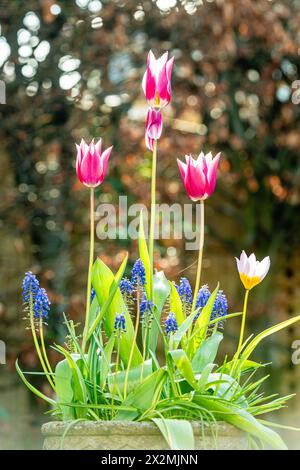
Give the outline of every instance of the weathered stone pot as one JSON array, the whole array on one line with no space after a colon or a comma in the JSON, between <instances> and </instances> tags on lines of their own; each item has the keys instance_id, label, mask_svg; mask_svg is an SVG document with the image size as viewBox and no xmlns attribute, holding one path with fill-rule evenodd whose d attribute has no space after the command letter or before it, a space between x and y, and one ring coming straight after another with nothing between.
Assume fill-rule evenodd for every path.
<instances>
[{"instance_id":1,"label":"weathered stone pot","mask_svg":"<svg viewBox=\"0 0 300 470\"><path fill-rule=\"evenodd\" d=\"M44 449L49 450L67 449L72 450L165 450L169 449L168 445L159 430L153 423L147 422L140 423L124 421L82 421L70 426L70 423L56 422L51 422L47 423L42 426L42 433L44 437ZM202 434L203 430L199 423L192 423L193 427L196 447L197 450L211 450L215 449L234 450L242 450L247 448L247 439L246 434L234 427L225 423L219 423L217 431L217 443L209 427L205 428L205 438Z\"/></svg>"}]
</instances>

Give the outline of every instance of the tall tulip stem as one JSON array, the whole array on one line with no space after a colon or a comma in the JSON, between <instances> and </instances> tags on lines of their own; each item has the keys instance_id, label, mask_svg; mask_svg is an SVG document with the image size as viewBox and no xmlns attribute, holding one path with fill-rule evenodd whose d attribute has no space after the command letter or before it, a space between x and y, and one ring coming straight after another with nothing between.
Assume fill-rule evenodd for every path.
<instances>
[{"instance_id":1,"label":"tall tulip stem","mask_svg":"<svg viewBox=\"0 0 300 470\"><path fill-rule=\"evenodd\" d=\"M153 300L153 283L154 261L154 242L155 230L156 208L156 176L157 154L157 141L155 138L153 145L152 165L151 186L151 211L150 220L149 243L149 255L150 259L151 279L151 295Z\"/></svg>"},{"instance_id":2,"label":"tall tulip stem","mask_svg":"<svg viewBox=\"0 0 300 470\"><path fill-rule=\"evenodd\" d=\"M89 327L90 314L91 292L92 283L91 282L93 262L94 260L94 225L95 227L94 218L94 189L92 186L90 189L90 249L89 260L88 275L87 288L86 309L85 326L83 335L82 350L83 354L84 354L86 346L87 339Z\"/></svg>"},{"instance_id":3,"label":"tall tulip stem","mask_svg":"<svg viewBox=\"0 0 300 470\"><path fill-rule=\"evenodd\" d=\"M244 338L245 325L246 321L247 307L249 294L249 290L247 289L246 288L245 294L243 310L241 327L240 334L240 336L237 351L235 356L238 358L241 352L242 347Z\"/></svg>"},{"instance_id":4,"label":"tall tulip stem","mask_svg":"<svg viewBox=\"0 0 300 470\"><path fill-rule=\"evenodd\" d=\"M200 235L199 246L198 259L197 270L195 286L194 293L192 308L191 312L195 311L198 292L200 287L201 276L202 262L203 253L204 239L204 200L200 200Z\"/></svg>"}]
</instances>

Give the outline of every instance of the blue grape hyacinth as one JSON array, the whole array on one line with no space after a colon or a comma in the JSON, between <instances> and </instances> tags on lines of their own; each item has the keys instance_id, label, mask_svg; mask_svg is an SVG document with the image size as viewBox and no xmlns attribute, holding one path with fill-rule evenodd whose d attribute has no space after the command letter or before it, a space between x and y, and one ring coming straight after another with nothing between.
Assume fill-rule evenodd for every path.
<instances>
[{"instance_id":1,"label":"blue grape hyacinth","mask_svg":"<svg viewBox=\"0 0 300 470\"><path fill-rule=\"evenodd\" d=\"M122 333L126 331L126 322L124 313L116 314L114 326L114 331L117 332Z\"/></svg>"},{"instance_id":2,"label":"blue grape hyacinth","mask_svg":"<svg viewBox=\"0 0 300 470\"><path fill-rule=\"evenodd\" d=\"M183 303L190 305L192 304L193 297L192 290L190 283L188 279L184 277L180 278L180 282L179 286L175 284L175 286Z\"/></svg>"},{"instance_id":3,"label":"blue grape hyacinth","mask_svg":"<svg viewBox=\"0 0 300 470\"><path fill-rule=\"evenodd\" d=\"M22 290L22 296L23 302L28 302L30 301L30 297L32 297L32 301L34 299L39 289L39 282L35 275L30 271L25 273L25 276L23 281Z\"/></svg>"},{"instance_id":4,"label":"blue grape hyacinth","mask_svg":"<svg viewBox=\"0 0 300 470\"><path fill-rule=\"evenodd\" d=\"M35 319L36 318L47 319L48 317L49 312L50 308L50 302L46 291L44 288L40 288L36 294L33 309Z\"/></svg>"},{"instance_id":5,"label":"blue grape hyacinth","mask_svg":"<svg viewBox=\"0 0 300 470\"><path fill-rule=\"evenodd\" d=\"M36 277L31 271L25 273L25 275L22 286L22 297L23 301L26 305L26 310L29 316L31 311L32 312L34 319L47 319L49 314L50 306L50 302L46 291L44 288L40 288L38 279Z\"/></svg>"},{"instance_id":6,"label":"blue grape hyacinth","mask_svg":"<svg viewBox=\"0 0 300 470\"><path fill-rule=\"evenodd\" d=\"M210 290L208 289L208 285L203 285L199 291L197 296L196 303L196 309L200 308L201 309L206 305L209 298L210 298L211 294Z\"/></svg>"},{"instance_id":7,"label":"blue grape hyacinth","mask_svg":"<svg viewBox=\"0 0 300 470\"><path fill-rule=\"evenodd\" d=\"M120 282L119 286L121 291L122 295L126 298L131 295L134 289L134 287L131 281L127 278L123 278Z\"/></svg>"},{"instance_id":8,"label":"blue grape hyacinth","mask_svg":"<svg viewBox=\"0 0 300 470\"><path fill-rule=\"evenodd\" d=\"M145 269L142 261L140 260L142 259L138 259L134 264L132 271L132 277L131 281L134 286L141 285L141 286L145 286L146 282L146 278Z\"/></svg>"},{"instance_id":9,"label":"blue grape hyacinth","mask_svg":"<svg viewBox=\"0 0 300 470\"><path fill-rule=\"evenodd\" d=\"M174 333L178 330L178 326L176 318L173 312L170 312L170 313L166 319L165 324L166 334L169 335L172 333Z\"/></svg>"},{"instance_id":10,"label":"blue grape hyacinth","mask_svg":"<svg viewBox=\"0 0 300 470\"><path fill-rule=\"evenodd\" d=\"M148 320L151 317L152 311L154 305L153 302L148 300L145 293L144 292L142 300L140 304L140 316L142 320L146 315ZM150 316L149 314L150 312Z\"/></svg>"},{"instance_id":11,"label":"blue grape hyacinth","mask_svg":"<svg viewBox=\"0 0 300 470\"><path fill-rule=\"evenodd\" d=\"M222 290L219 290L216 296L216 297L212 311L211 316L211 320L222 317L226 315L227 315L228 309L228 303L226 295L224 294Z\"/></svg>"},{"instance_id":12,"label":"blue grape hyacinth","mask_svg":"<svg viewBox=\"0 0 300 470\"><path fill-rule=\"evenodd\" d=\"M210 319L213 320L227 315L228 309L228 303L226 295L224 294L222 290L219 290L216 297L212 310ZM196 305L196 309L201 308L193 320L197 320L203 309L206 305L211 295L211 293L207 285L203 285L199 291L197 297Z\"/></svg>"}]
</instances>

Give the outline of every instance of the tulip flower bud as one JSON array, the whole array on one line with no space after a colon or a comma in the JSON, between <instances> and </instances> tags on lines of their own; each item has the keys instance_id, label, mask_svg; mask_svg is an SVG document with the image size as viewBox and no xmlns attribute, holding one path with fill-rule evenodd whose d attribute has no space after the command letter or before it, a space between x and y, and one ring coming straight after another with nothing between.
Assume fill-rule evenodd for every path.
<instances>
[{"instance_id":1,"label":"tulip flower bud","mask_svg":"<svg viewBox=\"0 0 300 470\"><path fill-rule=\"evenodd\" d=\"M146 120L145 141L146 145L149 150L153 151L153 146L154 140L158 140L161 136L163 123L162 122L162 116L160 111L156 111L152 109L149 109Z\"/></svg>"},{"instance_id":2,"label":"tulip flower bud","mask_svg":"<svg viewBox=\"0 0 300 470\"><path fill-rule=\"evenodd\" d=\"M152 108L157 110L162 108L169 104L172 94L171 81L171 77L174 61L174 57L168 60L168 52L164 53L159 59L156 59L151 49L147 58L147 69L144 75L142 85L145 96L149 104Z\"/></svg>"},{"instance_id":3,"label":"tulip flower bud","mask_svg":"<svg viewBox=\"0 0 300 470\"><path fill-rule=\"evenodd\" d=\"M202 151L197 159L193 159L191 155L186 155L186 163L184 163L177 158L177 161L187 195L194 201L203 200L211 196L214 191L216 183L217 168L220 156L219 152L213 159L211 152L205 155Z\"/></svg>"},{"instance_id":4,"label":"tulip flower bud","mask_svg":"<svg viewBox=\"0 0 300 470\"><path fill-rule=\"evenodd\" d=\"M103 181L106 175L107 169L107 164L111 153L112 147L107 148L106 150L102 152L101 147L101 138L95 145L94 138L88 146L82 138L80 145L76 144L77 152L76 170L79 180L85 185L89 187L96 187L100 185Z\"/></svg>"}]
</instances>

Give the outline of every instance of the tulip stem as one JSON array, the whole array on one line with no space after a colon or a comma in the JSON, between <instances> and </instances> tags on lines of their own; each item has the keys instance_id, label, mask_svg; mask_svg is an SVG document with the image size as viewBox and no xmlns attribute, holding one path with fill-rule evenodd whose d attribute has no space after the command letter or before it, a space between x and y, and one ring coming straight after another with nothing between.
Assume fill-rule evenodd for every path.
<instances>
[{"instance_id":1,"label":"tulip stem","mask_svg":"<svg viewBox=\"0 0 300 470\"><path fill-rule=\"evenodd\" d=\"M201 277L202 259L203 255L204 237L204 200L200 200L200 237L199 244L198 261L196 279L194 293L193 299L192 308L191 312L193 313L194 312L196 307L197 297L200 286Z\"/></svg>"},{"instance_id":2,"label":"tulip stem","mask_svg":"<svg viewBox=\"0 0 300 470\"><path fill-rule=\"evenodd\" d=\"M237 351L235 355L237 359L238 358L241 352L242 347L243 343L245 326L246 320L247 307L249 294L249 289L246 289L245 294L243 310L241 327L240 334L240 336Z\"/></svg>"},{"instance_id":3,"label":"tulip stem","mask_svg":"<svg viewBox=\"0 0 300 470\"><path fill-rule=\"evenodd\" d=\"M82 347L82 353L85 353L86 344L88 335L89 327L90 314L91 292L92 282L91 282L93 262L94 258L94 189L92 186L90 189L90 246L89 263L88 274L87 289L86 308L85 327L84 327Z\"/></svg>"},{"instance_id":4,"label":"tulip stem","mask_svg":"<svg viewBox=\"0 0 300 470\"><path fill-rule=\"evenodd\" d=\"M150 278L151 286L150 284L151 299L149 300L153 300L153 284L154 262L154 242L155 230L156 208L156 175L157 153L157 140L155 139L153 143L152 167L151 184L151 211L150 220L149 243L149 253L151 274Z\"/></svg>"}]
</instances>

